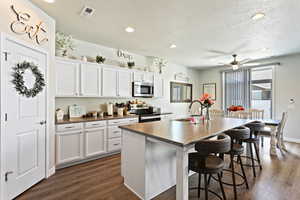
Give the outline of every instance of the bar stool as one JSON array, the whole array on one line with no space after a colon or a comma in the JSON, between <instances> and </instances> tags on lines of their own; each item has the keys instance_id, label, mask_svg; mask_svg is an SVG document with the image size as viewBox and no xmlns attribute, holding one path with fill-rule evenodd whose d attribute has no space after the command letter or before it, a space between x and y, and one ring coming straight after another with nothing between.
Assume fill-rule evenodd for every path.
<instances>
[{"instance_id":1,"label":"bar stool","mask_svg":"<svg viewBox=\"0 0 300 200\"><path fill-rule=\"evenodd\" d=\"M244 148L242 144L242 141L250 138L250 129L244 126L240 127L239 127L223 132L227 135L230 136L231 140L231 150L224 154L229 154L230 156L230 165L231 169L230 171L232 175L232 180L233 184L223 182L223 184L233 186L234 195L234 199L236 200L237 198L237 194L236 187L239 186L243 185L244 183L246 184L246 188L249 189L247 178L244 170L244 166L242 161L241 156L244 152ZM235 173L234 164L234 157L237 156L237 160L240 165L240 167L242 171L242 175L236 172ZM240 184L236 184L236 180L235 177L236 175L240 176L245 181Z\"/></svg>"},{"instance_id":2,"label":"bar stool","mask_svg":"<svg viewBox=\"0 0 300 200\"><path fill-rule=\"evenodd\" d=\"M250 145L250 157L248 156L244 156L242 157L250 158L252 163L251 165L243 165L252 167L254 177L256 177L256 173L255 168L258 167L262 170L262 167L259 154L259 148L257 144L259 143L259 139L258 135L261 130L265 127L265 124L263 122L259 121L254 121L250 123L245 125L246 127L250 128L250 138L242 141ZM252 145L254 146L256 156L256 160L254 157L253 152ZM259 165L255 165L255 162L259 163L257 164Z\"/></svg>"},{"instance_id":3,"label":"bar stool","mask_svg":"<svg viewBox=\"0 0 300 200\"><path fill-rule=\"evenodd\" d=\"M198 183L198 187L189 189L198 189L198 198L200 198L200 190L204 190L201 187L201 176L204 175L205 195L205 199L208 200L208 192L209 192L215 195L220 199L222 199L218 194L208 189L208 179L207 175L217 174L222 194L224 200L226 200L226 198L221 178L221 173L225 165L225 163L221 158L214 154L218 154L225 153L230 151L230 137L224 134L220 134L216 140L206 140L200 141L195 144L195 150L198 152L190 153L189 156L189 169L199 174Z\"/></svg>"}]
</instances>

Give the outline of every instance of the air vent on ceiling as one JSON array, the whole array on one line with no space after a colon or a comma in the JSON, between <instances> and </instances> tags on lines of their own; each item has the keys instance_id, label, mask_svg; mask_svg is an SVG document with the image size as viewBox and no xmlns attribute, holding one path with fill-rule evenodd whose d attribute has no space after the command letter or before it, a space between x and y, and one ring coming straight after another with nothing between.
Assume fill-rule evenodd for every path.
<instances>
[{"instance_id":1,"label":"air vent on ceiling","mask_svg":"<svg viewBox=\"0 0 300 200\"><path fill-rule=\"evenodd\" d=\"M89 17L93 15L95 11L95 9L91 7L87 6L84 6L84 7L81 12L80 15L85 17Z\"/></svg>"}]
</instances>

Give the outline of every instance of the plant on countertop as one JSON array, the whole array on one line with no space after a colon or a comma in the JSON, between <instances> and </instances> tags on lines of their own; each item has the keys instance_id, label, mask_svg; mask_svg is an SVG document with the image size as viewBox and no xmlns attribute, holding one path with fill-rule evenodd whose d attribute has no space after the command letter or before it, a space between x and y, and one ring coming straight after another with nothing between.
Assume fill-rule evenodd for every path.
<instances>
[{"instance_id":1,"label":"plant on countertop","mask_svg":"<svg viewBox=\"0 0 300 200\"><path fill-rule=\"evenodd\" d=\"M56 32L56 50L61 51L62 51L61 56L67 56L68 50L74 50L75 45L74 44L73 39L71 35L68 35L62 32L58 32L60 31Z\"/></svg>"},{"instance_id":2,"label":"plant on countertop","mask_svg":"<svg viewBox=\"0 0 300 200\"><path fill-rule=\"evenodd\" d=\"M97 55L96 58L96 62L99 64L101 64L105 62L106 58L102 56Z\"/></svg>"}]
</instances>

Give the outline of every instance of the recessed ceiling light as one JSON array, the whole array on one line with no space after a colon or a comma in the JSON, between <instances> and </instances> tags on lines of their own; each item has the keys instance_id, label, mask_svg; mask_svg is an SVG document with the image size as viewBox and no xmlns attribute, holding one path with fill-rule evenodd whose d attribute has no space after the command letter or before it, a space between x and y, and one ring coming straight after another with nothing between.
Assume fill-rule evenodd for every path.
<instances>
[{"instance_id":1,"label":"recessed ceiling light","mask_svg":"<svg viewBox=\"0 0 300 200\"><path fill-rule=\"evenodd\" d=\"M127 27L125 30L126 32L131 33L135 31L135 29L131 27Z\"/></svg>"},{"instance_id":2,"label":"recessed ceiling light","mask_svg":"<svg viewBox=\"0 0 300 200\"><path fill-rule=\"evenodd\" d=\"M178 47L174 44L172 44L172 46L171 44L169 48L172 48L170 49L175 48Z\"/></svg>"},{"instance_id":3,"label":"recessed ceiling light","mask_svg":"<svg viewBox=\"0 0 300 200\"><path fill-rule=\"evenodd\" d=\"M267 48L262 48L261 51L267 51L269 49Z\"/></svg>"},{"instance_id":4,"label":"recessed ceiling light","mask_svg":"<svg viewBox=\"0 0 300 200\"><path fill-rule=\"evenodd\" d=\"M252 17L251 16L252 20L257 20L261 19L265 17L265 13L259 12L257 13L255 13Z\"/></svg>"},{"instance_id":5,"label":"recessed ceiling light","mask_svg":"<svg viewBox=\"0 0 300 200\"><path fill-rule=\"evenodd\" d=\"M56 1L54 0L44 0L45 2L50 3L54 3Z\"/></svg>"}]
</instances>

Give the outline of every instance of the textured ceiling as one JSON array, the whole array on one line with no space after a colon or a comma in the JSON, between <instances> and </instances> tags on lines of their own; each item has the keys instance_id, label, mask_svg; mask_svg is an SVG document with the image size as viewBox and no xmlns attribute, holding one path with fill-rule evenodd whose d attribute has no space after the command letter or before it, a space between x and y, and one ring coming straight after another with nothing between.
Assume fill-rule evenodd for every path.
<instances>
[{"instance_id":1,"label":"textured ceiling","mask_svg":"<svg viewBox=\"0 0 300 200\"><path fill-rule=\"evenodd\" d=\"M300 25L299 21L300 15L300 0L150 0L57 0L52 4L46 3L42 0L31 0L57 20L57 30L71 34L76 38L111 47L125 49L139 54L164 57L171 61L189 66L198 67L214 66L221 62L228 62L232 60L230 54L235 53L239 54L239 59L249 58L254 59L300 52ZM96 9L95 15L88 19L78 15L85 4ZM250 18L257 12L262 12L266 14L265 18L255 21ZM123 30L130 25L137 30L133 33L128 33ZM213 51L227 52L228 55L215 57L218 53ZM174 43L178 46L174 49L170 49L169 46Z\"/></svg>"}]
</instances>

